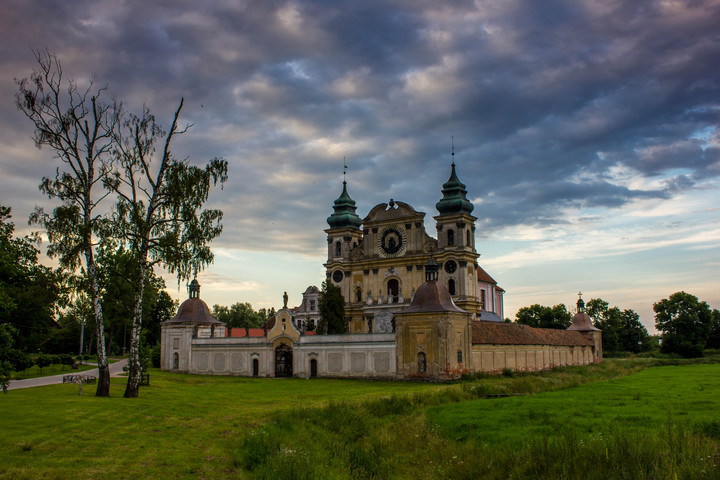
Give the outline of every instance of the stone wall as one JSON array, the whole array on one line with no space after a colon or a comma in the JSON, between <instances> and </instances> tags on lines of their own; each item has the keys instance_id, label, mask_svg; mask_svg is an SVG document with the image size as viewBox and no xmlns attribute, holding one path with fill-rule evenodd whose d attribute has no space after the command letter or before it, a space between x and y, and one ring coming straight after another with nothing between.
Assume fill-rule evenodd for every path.
<instances>
[{"instance_id":1,"label":"stone wall","mask_svg":"<svg viewBox=\"0 0 720 480\"><path fill-rule=\"evenodd\" d=\"M483 345L472 345L472 370L492 373L499 373L506 368L521 371L535 371L570 365L586 365L594 363L593 346L558 346L536 345Z\"/></svg>"}]
</instances>

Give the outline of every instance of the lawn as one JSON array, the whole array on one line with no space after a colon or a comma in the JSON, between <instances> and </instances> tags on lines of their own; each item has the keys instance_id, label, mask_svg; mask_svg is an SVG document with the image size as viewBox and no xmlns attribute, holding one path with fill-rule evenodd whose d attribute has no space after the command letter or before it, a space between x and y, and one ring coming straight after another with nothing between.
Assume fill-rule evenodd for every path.
<instances>
[{"instance_id":1,"label":"lawn","mask_svg":"<svg viewBox=\"0 0 720 480\"><path fill-rule=\"evenodd\" d=\"M437 385L400 382L381 382L314 379L260 379L229 377L184 375L153 370L151 386L141 388L139 399L123 399L125 378L112 378L111 398L96 398L92 386L86 386L84 396L79 398L77 385L59 385L10 391L0 397L0 449L3 458L0 464L0 478L24 479L50 478L214 478L231 476L234 469L230 453L244 432L267 421L271 413L295 407L325 405L330 401L353 401L391 394L402 394L445 388Z\"/></svg>"},{"instance_id":2,"label":"lawn","mask_svg":"<svg viewBox=\"0 0 720 480\"><path fill-rule=\"evenodd\" d=\"M139 399L123 399L125 378L112 378L111 398L96 398L90 385L79 398L76 385L62 385L11 391L0 397L1 461L0 478L269 478L439 478L720 478L720 363L652 367L667 360L637 359L612 359L591 367L569 367L537 374L491 377L452 384L316 379L266 379L186 375L152 370L151 386L141 388ZM504 398L481 398L499 393L536 393Z\"/></svg>"},{"instance_id":3,"label":"lawn","mask_svg":"<svg viewBox=\"0 0 720 480\"><path fill-rule=\"evenodd\" d=\"M550 436L570 430L583 434L607 434L619 427L631 430L653 430L661 427L671 420L701 430L720 421L720 364L654 367L627 377L588 384L578 388L536 394L529 397L518 396L508 398L475 400L430 408L429 417L446 436L455 440L473 439L492 444L506 443L515 448L523 444L527 438L535 436Z\"/></svg>"}]
</instances>

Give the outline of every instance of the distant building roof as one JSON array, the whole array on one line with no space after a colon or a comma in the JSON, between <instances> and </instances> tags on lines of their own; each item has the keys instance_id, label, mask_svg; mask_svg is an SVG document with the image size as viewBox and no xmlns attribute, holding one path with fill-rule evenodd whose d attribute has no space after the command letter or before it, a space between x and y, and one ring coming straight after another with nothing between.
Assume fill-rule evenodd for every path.
<instances>
[{"instance_id":1,"label":"distant building roof","mask_svg":"<svg viewBox=\"0 0 720 480\"><path fill-rule=\"evenodd\" d=\"M472 325L472 344L520 345L543 345L566 346L594 346L594 342L577 331L537 328L515 323L502 323L483 321L474 321Z\"/></svg>"},{"instance_id":2,"label":"distant building roof","mask_svg":"<svg viewBox=\"0 0 720 480\"><path fill-rule=\"evenodd\" d=\"M265 336L265 330L262 328L249 328L246 336L246 328L239 328L235 327L230 329L230 337L234 338L249 337L261 337Z\"/></svg>"}]
</instances>

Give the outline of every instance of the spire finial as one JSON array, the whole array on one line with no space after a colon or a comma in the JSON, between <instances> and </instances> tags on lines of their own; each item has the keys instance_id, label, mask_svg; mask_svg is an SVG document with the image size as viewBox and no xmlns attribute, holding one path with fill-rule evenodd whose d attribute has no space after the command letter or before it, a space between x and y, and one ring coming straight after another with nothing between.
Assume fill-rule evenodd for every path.
<instances>
[{"instance_id":1,"label":"spire finial","mask_svg":"<svg viewBox=\"0 0 720 480\"><path fill-rule=\"evenodd\" d=\"M455 166L454 159L454 136L451 136L451 152L452 166Z\"/></svg>"},{"instance_id":2,"label":"spire finial","mask_svg":"<svg viewBox=\"0 0 720 480\"><path fill-rule=\"evenodd\" d=\"M578 293L579 299L577 303L577 311L580 312L584 312L585 310L585 303L582 299L582 293L580 290Z\"/></svg>"},{"instance_id":3,"label":"spire finial","mask_svg":"<svg viewBox=\"0 0 720 480\"><path fill-rule=\"evenodd\" d=\"M346 158L344 155L343 159L344 163L343 176L343 183L346 184L346 182L347 166Z\"/></svg>"}]
</instances>

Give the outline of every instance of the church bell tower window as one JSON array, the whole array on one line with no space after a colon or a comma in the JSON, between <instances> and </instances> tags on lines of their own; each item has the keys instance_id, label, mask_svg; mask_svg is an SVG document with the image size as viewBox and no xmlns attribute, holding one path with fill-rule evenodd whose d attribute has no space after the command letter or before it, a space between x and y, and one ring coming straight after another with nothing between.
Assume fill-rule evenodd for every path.
<instances>
[{"instance_id":1,"label":"church bell tower window","mask_svg":"<svg viewBox=\"0 0 720 480\"><path fill-rule=\"evenodd\" d=\"M336 241L335 246L335 256L338 257L342 255L342 246L340 241Z\"/></svg>"},{"instance_id":2,"label":"church bell tower window","mask_svg":"<svg viewBox=\"0 0 720 480\"><path fill-rule=\"evenodd\" d=\"M454 230L450 229L447 233L447 242L448 246L454 246L455 244L454 234Z\"/></svg>"},{"instance_id":3,"label":"church bell tower window","mask_svg":"<svg viewBox=\"0 0 720 480\"><path fill-rule=\"evenodd\" d=\"M456 293L456 288L455 281L454 279L450 279L448 282L448 290L451 295L455 295Z\"/></svg>"}]
</instances>

